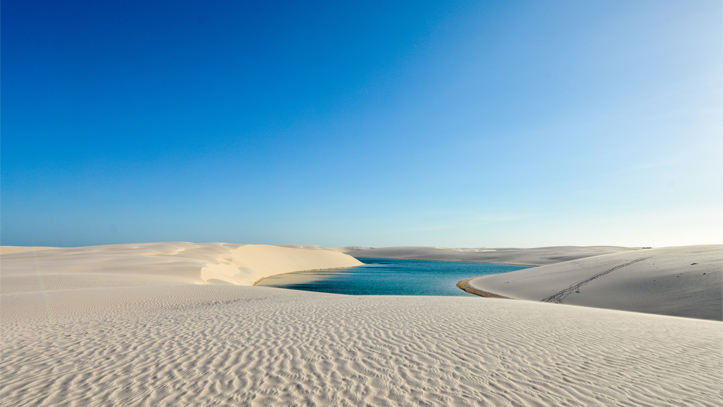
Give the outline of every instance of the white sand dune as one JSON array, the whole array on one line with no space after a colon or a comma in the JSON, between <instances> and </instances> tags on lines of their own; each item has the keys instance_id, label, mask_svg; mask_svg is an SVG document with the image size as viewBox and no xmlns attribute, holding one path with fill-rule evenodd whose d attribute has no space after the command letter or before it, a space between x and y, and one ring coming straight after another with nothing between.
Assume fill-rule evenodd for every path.
<instances>
[{"instance_id":1,"label":"white sand dune","mask_svg":"<svg viewBox=\"0 0 723 407\"><path fill-rule=\"evenodd\" d=\"M0 289L3 293L20 290L34 290L37 286L38 277L35 272L41 274L45 290L65 289L71 280L81 279L85 287L98 287L155 283L164 284L177 282L194 284L223 283L238 285L252 285L260 279L273 275L297 271L351 267L363 264L354 258L332 250L305 250L294 248L265 245L245 245L221 243L199 243L175 242L161 243L126 244L67 248L2 255L2 276L4 283ZM28 272L29 264L36 268L32 274Z\"/></svg>"},{"instance_id":2,"label":"white sand dune","mask_svg":"<svg viewBox=\"0 0 723 407\"><path fill-rule=\"evenodd\" d=\"M592 256L638 250L640 248L631 248L615 246L562 246L525 249L515 248L499 248L495 249L477 248L458 248L424 247L420 246L402 247L369 248L357 246L337 249L355 257L411 259L426 260L457 261L528 265L541 265L552 264Z\"/></svg>"},{"instance_id":3,"label":"white sand dune","mask_svg":"<svg viewBox=\"0 0 723 407\"><path fill-rule=\"evenodd\" d=\"M586 258L562 263L473 279L467 283L474 289L513 298L677 316L723 320L723 245L700 245L695 246L671 247L625 252Z\"/></svg>"},{"instance_id":4,"label":"white sand dune","mask_svg":"<svg viewBox=\"0 0 723 407\"><path fill-rule=\"evenodd\" d=\"M720 322L521 301L493 301L468 297L346 296L227 284L211 284L216 281L241 284L291 266L318 268L346 265L346 257L329 257L331 251L214 244L163 243L63 249L2 256L0 315L2 339L0 346L0 406L464 406L641 406L719 406L721 398L723 326ZM238 265L236 275L229 272L228 264ZM293 255L285 250L305 251ZM210 267L206 278L201 270Z\"/></svg>"},{"instance_id":5,"label":"white sand dune","mask_svg":"<svg viewBox=\"0 0 723 407\"><path fill-rule=\"evenodd\" d=\"M46 250L51 249L55 249L55 247L51 247L29 246L0 246L0 255L20 253L34 251Z\"/></svg>"}]
</instances>

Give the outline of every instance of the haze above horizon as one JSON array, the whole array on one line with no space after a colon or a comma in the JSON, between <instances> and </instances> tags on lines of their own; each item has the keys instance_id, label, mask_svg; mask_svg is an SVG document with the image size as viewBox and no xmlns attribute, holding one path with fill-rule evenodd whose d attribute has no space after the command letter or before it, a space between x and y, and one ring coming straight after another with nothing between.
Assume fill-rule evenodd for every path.
<instances>
[{"instance_id":1,"label":"haze above horizon","mask_svg":"<svg viewBox=\"0 0 723 407\"><path fill-rule=\"evenodd\" d=\"M310 2L8 1L2 4L2 117L0 244L7 245L72 246L159 241L317 244L331 246L537 247L563 245L656 246L723 243L723 3L712 1L567 1Z\"/></svg>"}]
</instances>

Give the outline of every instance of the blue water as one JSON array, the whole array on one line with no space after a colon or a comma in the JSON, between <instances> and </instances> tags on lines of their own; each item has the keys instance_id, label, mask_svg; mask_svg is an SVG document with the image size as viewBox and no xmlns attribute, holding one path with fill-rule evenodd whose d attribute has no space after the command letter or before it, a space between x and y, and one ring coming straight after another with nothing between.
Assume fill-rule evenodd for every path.
<instances>
[{"instance_id":1,"label":"blue water","mask_svg":"<svg viewBox=\"0 0 723 407\"><path fill-rule=\"evenodd\" d=\"M445 296L473 296L456 287L458 281L473 277L508 272L528 268L523 266L482 263L435 261L370 258L358 258L364 265L347 269L302 272L271 277L262 281L260 285L301 290L353 295L422 295ZM311 279L313 281L297 282L301 276L304 280Z\"/></svg>"}]
</instances>

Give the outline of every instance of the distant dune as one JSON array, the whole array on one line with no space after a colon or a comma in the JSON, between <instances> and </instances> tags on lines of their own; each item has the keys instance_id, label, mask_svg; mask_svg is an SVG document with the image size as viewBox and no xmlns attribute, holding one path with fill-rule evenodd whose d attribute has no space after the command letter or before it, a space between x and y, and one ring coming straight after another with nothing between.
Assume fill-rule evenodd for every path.
<instances>
[{"instance_id":1,"label":"distant dune","mask_svg":"<svg viewBox=\"0 0 723 407\"><path fill-rule=\"evenodd\" d=\"M561 246L524 249L516 248L499 248L495 249L483 248L451 248L414 246L410 247L397 247L369 248L356 246L336 249L355 257L366 257L431 260L479 262L507 264L532 265L541 265L552 264L587 257L613 253L617 253L637 250L640 248L633 248L613 246Z\"/></svg>"},{"instance_id":2,"label":"distant dune","mask_svg":"<svg viewBox=\"0 0 723 407\"><path fill-rule=\"evenodd\" d=\"M46 250L51 249L55 249L55 247L49 247L27 246L0 246L0 255L20 253L26 252Z\"/></svg>"},{"instance_id":3,"label":"distant dune","mask_svg":"<svg viewBox=\"0 0 723 407\"><path fill-rule=\"evenodd\" d=\"M210 243L151 243L56 249L3 255L0 259L0 406L307 406L606 406L719 406L723 379L722 322L526 301L495 300L467 297L387 296L349 296L249 286L260 277L298 270L357 266L354 258L322 247L288 247ZM588 278L598 271L627 264L593 281L614 277L616 273L654 259L674 260L675 252L666 257L647 250L621 250L616 261L600 261L600 267L578 277ZM566 256L561 249L527 255L520 253L507 258L532 260ZM705 247L691 262L710 267ZM594 286L590 283L581 287L582 293ZM671 277L693 282L692 277Z\"/></svg>"},{"instance_id":4,"label":"distant dune","mask_svg":"<svg viewBox=\"0 0 723 407\"><path fill-rule=\"evenodd\" d=\"M631 251L586 258L562 263L473 279L468 282L469 288L512 298L668 315L719 320L723 320L723 245L702 245L696 246L670 247Z\"/></svg>"}]
</instances>

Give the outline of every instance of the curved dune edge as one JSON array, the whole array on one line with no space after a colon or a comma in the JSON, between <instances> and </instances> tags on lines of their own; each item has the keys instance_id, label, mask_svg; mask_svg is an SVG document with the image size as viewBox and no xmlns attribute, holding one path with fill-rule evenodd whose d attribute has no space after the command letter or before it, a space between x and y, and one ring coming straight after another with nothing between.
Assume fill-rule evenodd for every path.
<instances>
[{"instance_id":1,"label":"curved dune edge","mask_svg":"<svg viewBox=\"0 0 723 407\"><path fill-rule=\"evenodd\" d=\"M361 262L352 257L333 250L296 248L266 245L244 245L232 250L230 258L223 258L221 263L210 264L201 269L201 279L207 282L215 280L227 282L236 285L254 285L265 278L277 275L297 272L319 270L338 269L359 266Z\"/></svg>"},{"instance_id":2,"label":"curved dune edge","mask_svg":"<svg viewBox=\"0 0 723 407\"><path fill-rule=\"evenodd\" d=\"M259 286L261 282L269 278L270 278L282 275L291 274L295 274L309 272L317 271L321 271L342 270L358 266L356 265L352 266L338 267L326 268L322 268L303 270L293 271L276 274L271 275L260 278L253 283L252 286Z\"/></svg>"},{"instance_id":3,"label":"curved dune edge","mask_svg":"<svg viewBox=\"0 0 723 407\"><path fill-rule=\"evenodd\" d=\"M473 277L466 279L462 280L457 283L457 287L468 293L476 295L487 298L510 299L510 298L486 291L481 290L471 285L470 282L480 277Z\"/></svg>"},{"instance_id":4,"label":"curved dune edge","mask_svg":"<svg viewBox=\"0 0 723 407\"><path fill-rule=\"evenodd\" d=\"M52 250L20 251L2 256L2 293L12 293L45 290L60 290L80 284L84 287L109 287L152 284L225 284L249 286L266 277L285 273L323 269L355 267L363 264L354 258L337 251L321 249L305 249L264 245L249 245L217 243L162 242L158 243L126 244L65 248L57 248ZM37 284L42 281L42 288Z\"/></svg>"},{"instance_id":5,"label":"curved dune edge","mask_svg":"<svg viewBox=\"0 0 723 407\"><path fill-rule=\"evenodd\" d=\"M483 293L504 297L527 300L675 316L723 321L723 245L698 245L696 246L668 247L604 255L506 273L474 278L466 281L466 291L474 294Z\"/></svg>"}]
</instances>

